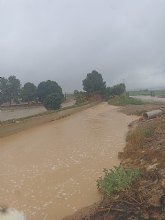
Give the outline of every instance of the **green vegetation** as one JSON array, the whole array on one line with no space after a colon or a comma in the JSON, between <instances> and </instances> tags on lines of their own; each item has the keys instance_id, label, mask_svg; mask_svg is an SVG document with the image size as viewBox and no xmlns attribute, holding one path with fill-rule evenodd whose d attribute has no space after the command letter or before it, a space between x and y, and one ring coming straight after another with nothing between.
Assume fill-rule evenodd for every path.
<instances>
[{"instance_id":1,"label":"green vegetation","mask_svg":"<svg viewBox=\"0 0 165 220\"><path fill-rule=\"evenodd\" d=\"M128 96L115 96L117 97L112 97L108 102L109 104L118 106L122 106L130 104L135 105L139 105L144 104L144 102L138 99L133 98Z\"/></svg>"},{"instance_id":2,"label":"green vegetation","mask_svg":"<svg viewBox=\"0 0 165 220\"><path fill-rule=\"evenodd\" d=\"M35 85L32 83L29 82L25 83L22 89L21 93L22 99L23 101L27 101L29 103L33 101L36 101L37 95L37 89Z\"/></svg>"},{"instance_id":3,"label":"green vegetation","mask_svg":"<svg viewBox=\"0 0 165 220\"><path fill-rule=\"evenodd\" d=\"M104 174L104 176L100 177L99 178L97 181L97 186L98 190L106 196L110 196L112 194L117 193L121 191L127 190L131 185L134 180L138 177L139 173L140 173L138 169L130 167L129 168L125 168L121 165L117 166L119 167L114 167L114 169L110 169L110 170L105 169L103 170Z\"/></svg>"},{"instance_id":4,"label":"green vegetation","mask_svg":"<svg viewBox=\"0 0 165 220\"><path fill-rule=\"evenodd\" d=\"M57 82L49 80L40 82L38 86L36 86L30 82L25 83L23 87L21 87L20 80L13 76L9 76L8 78L0 77L0 105L4 104L6 105L10 104L15 104L23 102L28 102L28 104L35 103L39 102L45 105L48 109L52 109L56 110L59 106L59 104L55 105L50 103L56 102L51 99L56 96L56 101L60 96L61 104L64 100L64 96L61 88ZM76 105L82 104L88 102L95 101L108 100L109 103L113 105L125 105L129 104L138 105L144 103L141 101L127 96L127 93L132 96L139 95L156 95L160 97L165 97L165 90L159 90L149 91L148 89L144 90L134 91L130 91L126 93L126 87L124 83L117 84L111 87L106 87L106 83L103 79L102 75L95 70L91 71L93 72L87 74L85 79L82 82L84 91L80 91L76 90L74 92L74 96L76 100ZM46 98L51 95L51 98ZM65 96L66 99L66 93Z\"/></svg>"},{"instance_id":5,"label":"green vegetation","mask_svg":"<svg viewBox=\"0 0 165 220\"><path fill-rule=\"evenodd\" d=\"M86 91L88 97L92 97L101 96L99 97L104 98L106 95L106 82L104 82L101 74L94 70L90 73L88 73L86 77L83 81L83 90Z\"/></svg>"},{"instance_id":6,"label":"green vegetation","mask_svg":"<svg viewBox=\"0 0 165 220\"><path fill-rule=\"evenodd\" d=\"M64 100L64 96L62 92L62 88L57 84L57 82L49 80L45 81L44 81L39 84L37 90L37 94L40 102L42 102L44 106L48 109L59 109L63 100Z\"/></svg>"},{"instance_id":7,"label":"green vegetation","mask_svg":"<svg viewBox=\"0 0 165 220\"><path fill-rule=\"evenodd\" d=\"M39 84L37 89L37 93L39 100L39 101L43 103L45 98L49 95L54 93L55 94L59 94L59 96L61 96L62 101L64 97L64 96L62 92L62 88L57 84L57 82L49 80L45 81L44 81Z\"/></svg>"},{"instance_id":8,"label":"green vegetation","mask_svg":"<svg viewBox=\"0 0 165 220\"><path fill-rule=\"evenodd\" d=\"M143 90L131 91L128 91L130 96L134 96L143 95L147 95L145 96L151 95L150 91L147 89Z\"/></svg>"},{"instance_id":9,"label":"green vegetation","mask_svg":"<svg viewBox=\"0 0 165 220\"><path fill-rule=\"evenodd\" d=\"M54 109L59 109L61 105L63 99L61 95L62 94L57 93L53 93L48 95L44 98L43 104L46 108L50 110L52 109L56 110Z\"/></svg>"},{"instance_id":10,"label":"green vegetation","mask_svg":"<svg viewBox=\"0 0 165 220\"><path fill-rule=\"evenodd\" d=\"M75 90L74 92L74 96L76 101L76 105L77 105L87 102L87 98L86 93L81 91Z\"/></svg>"},{"instance_id":11,"label":"green vegetation","mask_svg":"<svg viewBox=\"0 0 165 220\"><path fill-rule=\"evenodd\" d=\"M33 101L37 101L37 99L42 103L46 103L45 107L46 106L47 106L51 109L51 105L53 109L59 108L59 99L60 101L60 106L64 98L64 96L62 92L62 88L54 81L49 80L41 82L37 87L32 83L31 82L25 83L23 87L21 89L21 84L19 79L18 79L14 76L10 76L6 79L5 77L0 78L0 105L4 103L10 103L10 106L12 102L17 103L21 102L22 101L26 101L29 103ZM46 97L52 94L54 94L54 96L53 96L52 96L45 100ZM54 97L56 99L53 101L52 98ZM56 100L57 103L55 105L55 100ZM49 103L51 102L52 104Z\"/></svg>"},{"instance_id":12,"label":"green vegetation","mask_svg":"<svg viewBox=\"0 0 165 220\"><path fill-rule=\"evenodd\" d=\"M107 97L114 96L119 96L125 93L126 91L126 87L124 83L120 83L120 84L115 85L112 87L107 87L106 89Z\"/></svg>"},{"instance_id":13,"label":"green vegetation","mask_svg":"<svg viewBox=\"0 0 165 220\"><path fill-rule=\"evenodd\" d=\"M3 77L1 78L0 79L0 104L4 103L5 102L9 102L11 106L12 101L18 102L18 100L20 96L20 90L21 92L20 88L21 88L20 80L18 79L14 76L9 76L7 79Z\"/></svg>"},{"instance_id":14,"label":"green vegetation","mask_svg":"<svg viewBox=\"0 0 165 220\"><path fill-rule=\"evenodd\" d=\"M152 92L153 93L154 93L155 96L161 97L165 97L165 90L156 90L152 91L154 90L151 91L147 89L143 90L131 91L128 91L128 92L130 96L136 96L143 95L150 96Z\"/></svg>"}]
</instances>

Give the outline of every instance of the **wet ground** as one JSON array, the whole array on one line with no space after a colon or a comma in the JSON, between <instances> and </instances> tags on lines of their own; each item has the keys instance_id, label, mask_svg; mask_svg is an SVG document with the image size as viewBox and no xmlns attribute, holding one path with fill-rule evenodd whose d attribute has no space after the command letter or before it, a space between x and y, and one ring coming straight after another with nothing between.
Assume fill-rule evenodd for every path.
<instances>
[{"instance_id":1,"label":"wet ground","mask_svg":"<svg viewBox=\"0 0 165 220\"><path fill-rule=\"evenodd\" d=\"M103 103L96 106L55 122L52 122L36 128L30 129L8 137L0 139L0 145L1 149L0 158L0 173L1 177L0 186L0 204L16 208L25 212L28 220L59 220L66 216L75 212L76 210L89 205L99 200L100 196L97 191L96 186L96 180L102 173L102 168L111 168L119 163L117 156L118 152L122 150L125 145L125 136L128 129L128 124L138 117L132 116L127 116L118 111L117 107L111 106L106 103Z\"/></svg>"}]
</instances>

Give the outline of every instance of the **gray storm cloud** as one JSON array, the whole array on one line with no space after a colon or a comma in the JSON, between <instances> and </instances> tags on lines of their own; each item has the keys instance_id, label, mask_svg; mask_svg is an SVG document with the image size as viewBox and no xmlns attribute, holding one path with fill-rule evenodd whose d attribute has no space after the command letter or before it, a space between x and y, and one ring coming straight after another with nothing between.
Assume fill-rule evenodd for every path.
<instances>
[{"instance_id":1,"label":"gray storm cloud","mask_svg":"<svg viewBox=\"0 0 165 220\"><path fill-rule=\"evenodd\" d=\"M95 69L102 74L108 85L112 85L124 81L129 89L140 88L150 88L165 87L165 12L165 0L141 0L137 1L133 0L27 0L0 0L0 74L6 77L12 74L16 75L23 83L30 81L38 84L40 81L49 79L57 81L63 88L64 91L71 91L82 88L82 81L88 73Z\"/></svg>"}]
</instances>

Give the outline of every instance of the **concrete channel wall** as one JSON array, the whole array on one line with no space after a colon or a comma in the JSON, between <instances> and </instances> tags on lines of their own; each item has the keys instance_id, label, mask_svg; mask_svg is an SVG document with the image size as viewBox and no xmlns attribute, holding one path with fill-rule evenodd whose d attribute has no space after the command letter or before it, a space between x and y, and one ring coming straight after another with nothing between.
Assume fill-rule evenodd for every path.
<instances>
[{"instance_id":1,"label":"concrete channel wall","mask_svg":"<svg viewBox=\"0 0 165 220\"><path fill-rule=\"evenodd\" d=\"M0 137L5 137L24 130L27 129L37 126L56 120L66 117L75 113L86 109L96 105L100 103L101 102L96 102L92 103L78 107L75 107L57 112L43 115L38 115L28 118L24 118L16 120L15 121L14 123L9 123L0 125Z\"/></svg>"}]
</instances>

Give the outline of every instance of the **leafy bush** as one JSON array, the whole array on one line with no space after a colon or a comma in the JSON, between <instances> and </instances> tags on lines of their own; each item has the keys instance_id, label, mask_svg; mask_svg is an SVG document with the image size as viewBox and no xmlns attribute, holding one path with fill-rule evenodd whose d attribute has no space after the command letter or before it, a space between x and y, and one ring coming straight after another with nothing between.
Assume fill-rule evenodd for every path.
<instances>
[{"instance_id":1,"label":"leafy bush","mask_svg":"<svg viewBox=\"0 0 165 220\"><path fill-rule=\"evenodd\" d=\"M126 87L124 83L120 83L120 84L115 85L112 87L108 87L106 88L106 92L108 97L111 96L118 95L119 96L125 93L126 89Z\"/></svg>"},{"instance_id":2,"label":"leafy bush","mask_svg":"<svg viewBox=\"0 0 165 220\"><path fill-rule=\"evenodd\" d=\"M45 108L50 109L55 109L53 110L58 109L59 109L63 100L62 96L60 96L62 95L57 93L53 93L49 95L44 99L43 105L44 103Z\"/></svg>"},{"instance_id":3,"label":"leafy bush","mask_svg":"<svg viewBox=\"0 0 165 220\"><path fill-rule=\"evenodd\" d=\"M144 102L138 99L132 98L133 97L123 96L115 96L117 97L112 97L108 102L109 104L118 106L122 106L130 104L135 105L139 105L144 104Z\"/></svg>"},{"instance_id":4,"label":"leafy bush","mask_svg":"<svg viewBox=\"0 0 165 220\"><path fill-rule=\"evenodd\" d=\"M74 92L74 96L76 101L76 105L77 105L87 102L87 100L86 93L81 91L75 90Z\"/></svg>"},{"instance_id":5,"label":"leafy bush","mask_svg":"<svg viewBox=\"0 0 165 220\"><path fill-rule=\"evenodd\" d=\"M99 178L97 181L97 187L100 192L107 196L109 196L112 194L117 193L124 190L128 189L131 185L133 181L137 178L139 174L139 170L131 167L127 168L127 169L125 168L121 165L117 166L119 167L114 167L114 169L110 169L110 170L105 169L103 170L104 174L104 176L100 177Z\"/></svg>"},{"instance_id":6,"label":"leafy bush","mask_svg":"<svg viewBox=\"0 0 165 220\"><path fill-rule=\"evenodd\" d=\"M49 80L46 81L43 81L39 83L37 90L37 94L39 99L39 101L43 103L45 98L49 95L54 94L56 94L57 93L59 97L60 94L62 99L63 98L64 100L64 96L62 92L62 88L59 86L57 82Z\"/></svg>"}]
</instances>

